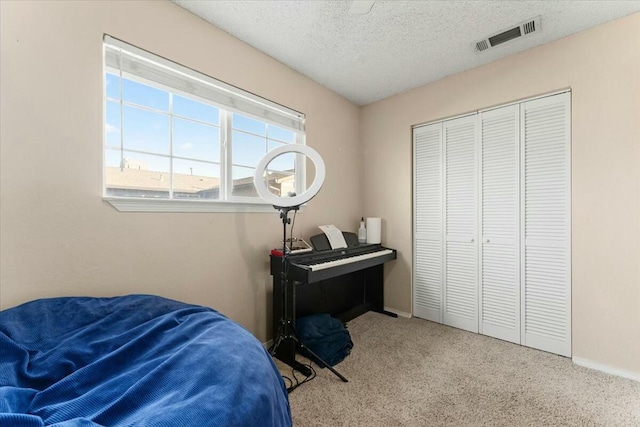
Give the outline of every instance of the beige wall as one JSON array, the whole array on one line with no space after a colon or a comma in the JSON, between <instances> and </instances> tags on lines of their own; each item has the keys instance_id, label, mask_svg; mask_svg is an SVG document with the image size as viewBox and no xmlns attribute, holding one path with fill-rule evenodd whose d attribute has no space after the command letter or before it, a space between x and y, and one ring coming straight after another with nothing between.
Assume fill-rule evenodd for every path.
<instances>
[{"instance_id":1,"label":"beige wall","mask_svg":"<svg viewBox=\"0 0 640 427\"><path fill-rule=\"evenodd\" d=\"M270 277L268 271L268 250L281 240L281 224L276 212L269 214L179 214L121 213L102 201L102 38L103 32L307 114L307 144L318 150L326 162L327 179L321 192L297 218L296 227L306 237L317 232L316 224L335 223L338 227L355 230L361 214L358 107L290 69L169 2L2 2L0 8L1 26L0 221L0 308L7 308L34 298L68 295L108 296L131 293L150 293L213 307L244 325L265 342L268 336Z\"/></svg>"},{"instance_id":2,"label":"beige wall","mask_svg":"<svg viewBox=\"0 0 640 427\"><path fill-rule=\"evenodd\" d=\"M400 251L400 260L388 274L385 295L387 305L403 311L411 311L412 231L412 162L411 125L418 124L565 88L572 89L572 275L572 318L573 356L616 368L640 374L640 13L439 81L365 107L362 112L360 125L366 163L363 172L365 213L386 218L386 243Z\"/></svg>"}]
</instances>

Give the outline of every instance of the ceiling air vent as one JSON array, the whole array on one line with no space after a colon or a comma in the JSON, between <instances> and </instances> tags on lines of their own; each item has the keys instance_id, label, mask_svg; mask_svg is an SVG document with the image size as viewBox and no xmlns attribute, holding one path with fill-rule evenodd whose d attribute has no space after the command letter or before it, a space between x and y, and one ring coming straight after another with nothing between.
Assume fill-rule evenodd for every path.
<instances>
[{"instance_id":1,"label":"ceiling air vent","mask_svg":"<svg viewBox=\"0 0 640 427\"><path fill-rule=\"evenodd\" d=\"M476 43L476 50L479 51L483 51L489 48L488 40L483 39L483 40L480 41Z\"/></svg>"},{"instance_id":2,"label":"ceiling air vent","mask_svg":"<svg viewBox=\"0 0 640 427\"><path fill-rule=\"evenodd\" d=\"M481 52L498 45L520 37L527 36L534 33L540 32L541 28L540 23L540 16L523 22L518 25L483 39L474 43L475 52Z\"/></svg>"},{"instance_id":3,"label":"ceiling air vent","mask_svg":"<svg viewBox=\"0 0 640 427\"><path fill-rule=\"evenodd\" d=\"M534 18L534 20L527 22L522 25L523 29L525 35L532 33L536 31L536 21ZM539 18L538 21L539 23Z\"/></svg>"}]
</instances>

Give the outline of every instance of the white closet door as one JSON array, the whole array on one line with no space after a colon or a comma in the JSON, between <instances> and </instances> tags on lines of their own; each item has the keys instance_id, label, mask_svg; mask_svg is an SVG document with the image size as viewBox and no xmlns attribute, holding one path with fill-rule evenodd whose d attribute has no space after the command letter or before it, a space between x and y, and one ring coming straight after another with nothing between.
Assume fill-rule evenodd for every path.
<instances>
[{"instance_id":1,"label":"white closet door","mask_svg":"<svg viewBox=\"0 0 640 427\"><path fill-rule=\"evenodd\" d=\"M414 129L414 233L414 239L413 314L418 317L442 323L442 270L443 262L442 253L443 249L442 192L442 122Z\"/></svg>"},{"instance_id":2,"label":"white closet door","mask_svg":"<svg viewBox=\"0 0 640 427\"><path fill-rule=\"evenodd\" d=\"M521 140L523 153L521 168L522 189L524 196L521 221L525 224L521 229L522 248L521 255L524 260L521 282L523 296L521 308L524 314L521 326L522 344L532 347L566 356L571 356L571 277L570 152L570 93L565 93L523 103L521 107L522 136Z\"/></svg>"},{"instance_id":3,"label":"white closet door","mask_svg":"<svg viewBox=\"0 0 640 427\"><path fill-rule=\"evenodd\" d=\"M520 272L519 219L520 187L519 182L520 108L517 104L481 113L480 117L481 127L480 162L481 160L480 211L481 236L480 241L480 333L520 344Z\"/></svg>"},{"instance_id":4,"label":"white closet door","mask_svg":"<svg viewBox=\"0 0 640 427\"><path fill-rule=\"evenodd\" d=\"M445 226L446 238L445 249L444 310L443 323L452 326L478 333L477 251L477 158L476 154L477 126L477 116L473 115L444 122L445 170Z\"/></svg>"}]
</instances>

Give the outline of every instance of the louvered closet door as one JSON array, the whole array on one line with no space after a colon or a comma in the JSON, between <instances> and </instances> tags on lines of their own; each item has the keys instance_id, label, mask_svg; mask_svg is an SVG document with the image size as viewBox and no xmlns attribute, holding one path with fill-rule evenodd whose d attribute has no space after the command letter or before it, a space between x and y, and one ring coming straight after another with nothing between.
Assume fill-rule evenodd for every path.
<instances>
[{"instance_id":1,"label":"louvered closet door","mask_svg":"<svg viewBox=\"0 0 640 427\"><path fill-rule=\"evenodd\" d=\"M481 237L480 242L480 333L520 344L520 295L519 196L520 192L519 179L519 150L520 140L519 123L520 117L519 104L480 113L481 131L480 157L481 161L480 210Z\"/></svg>"},{"instance_id":2,"label":"louvered closet door","mask_svg":"<svg viewBox=\"0 0 640 427\"><path fill-rule=\"evenodd\" d=\"M452 326L478 333L477 253L477 172L476 159L477 117L474 115L444 122L445 168L445 223L446 238L445 249L444 310L443 323Z\"/></svg>"},{"instance_id":3,"label":"louvered closet door","mask_svg":"<svg viewBox=\"0 0 640 427\"><path fill-rule=\"evenodd\" d=\"M521 109L523 163L521 164L524 205L521 219L523 223L521 238L523 242L521 255L524 260L522 275L522 310L524 314L521 327L522 344L532 347L566 356L571 356L571 287L570 184L570 93L565 93L523 103Z\"/></svg>"},{"instance_id":4,"label":"louvered closet door","mask_svg":"<svg viewBox=\"0 0 640 427\"><path fill-rule=\"evenodd\" d=\"M442 323L442 252L443 248L442 193L442 122L414 129L414 239L413 314L418 317Z\"/></svg>"}]
</instances>

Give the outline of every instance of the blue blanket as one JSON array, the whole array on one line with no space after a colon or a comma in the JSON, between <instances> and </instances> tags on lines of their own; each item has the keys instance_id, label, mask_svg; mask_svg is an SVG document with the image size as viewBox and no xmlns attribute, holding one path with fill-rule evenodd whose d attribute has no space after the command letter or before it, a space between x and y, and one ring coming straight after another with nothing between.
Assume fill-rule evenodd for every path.
<instances>
[{"instance_id":1,"label":"blue blanket","mask_svg":"<svg viewBox=\"0 0 640 427\"><path fill-rule=\"evenodd\" d=\"M285 385L272 360L259 341L243 328L211 309L147 295L132 295L113 298L58 298L39 300L0 312L0 426L23 427L52 425L58 427L135 426L290 426L292 422Z\"/></svg>"},{"instance_id":2,"label":"blue blanket","mask_svg":"<svg viewBox=\"0 0 640 427\"><path fill-rule=\"evenodd\" d=\"M353 343L349 333L345 328L341 321L332 317L328 314L317 314L296 319L297 332L302 343L332 367L346 358L350 353L353 347ZM313 359L312 354L304 354L309 358Z\"/></svg>"}]
</instances>

